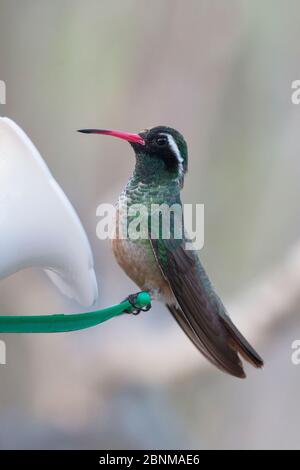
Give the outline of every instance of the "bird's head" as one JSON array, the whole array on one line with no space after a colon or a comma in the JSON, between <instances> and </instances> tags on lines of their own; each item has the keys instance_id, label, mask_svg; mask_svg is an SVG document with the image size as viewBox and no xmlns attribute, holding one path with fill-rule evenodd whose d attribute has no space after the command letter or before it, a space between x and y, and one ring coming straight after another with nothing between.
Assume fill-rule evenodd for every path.
<instances>
[{"instance_id":1,"label":"bird's head","mask_svg":"<svg viewBox=\"0 0 300 470\"><path fill-rule=\"evenodd\" d=\"M172 179L177 178L182 185L184 176L187 171L188 163L188 151L186 142L184 138L179 132L172 128L164 126L159 126L140 132L139 134L135 134L111 130L85 129L78 131L84 133L110 135L128 141L134 149L138 170L142 173L158 177L162 175L166 178Z\"/></svg>"}]
</instances>

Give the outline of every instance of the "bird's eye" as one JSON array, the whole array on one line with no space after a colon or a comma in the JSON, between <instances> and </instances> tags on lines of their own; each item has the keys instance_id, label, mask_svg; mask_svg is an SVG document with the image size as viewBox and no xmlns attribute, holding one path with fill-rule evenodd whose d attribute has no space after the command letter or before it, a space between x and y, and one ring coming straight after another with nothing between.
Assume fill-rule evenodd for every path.
<instances>
[{"instance_id":1,"label":"bird's eye","mask_svg":"<svg viewBox=\"0 0 300 470\"><path fill-rule=\"evenodd\" d=\"M163 146L167 145L168 141L167 137L165 136L158 136L155 141L158 146Z\"/></svg>"}]
</instances>

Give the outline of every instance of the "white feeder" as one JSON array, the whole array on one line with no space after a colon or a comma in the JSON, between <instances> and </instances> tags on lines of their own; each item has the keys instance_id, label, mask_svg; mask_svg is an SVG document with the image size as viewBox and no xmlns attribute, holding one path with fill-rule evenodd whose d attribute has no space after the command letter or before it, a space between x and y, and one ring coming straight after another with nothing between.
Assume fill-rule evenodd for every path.
<instances>
[{"instance_id":1,"label":"white feeder","mask_svg":"<svg viewBox=\"0 0 300 470\"><path fill-rule=\"evenodd\" d=\"M28 137L18 125L8 118L0 118L0 279L10 275L24 268L35 267L43 268L59 289L66 295L84 305L90 305L94 303L98 295L96 278L93 266L93 259L91 249L86 234L78 217L71 204L60 187L54 179L38 151Z\"/></svg>"}]
</instances>

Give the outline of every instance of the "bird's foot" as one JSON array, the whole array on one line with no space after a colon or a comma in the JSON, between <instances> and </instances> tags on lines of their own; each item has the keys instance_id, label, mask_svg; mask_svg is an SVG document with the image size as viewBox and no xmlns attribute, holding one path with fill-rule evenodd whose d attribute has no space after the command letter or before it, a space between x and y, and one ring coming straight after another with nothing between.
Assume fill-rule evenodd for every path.
<instances>
[{"instance_id":1,"label":"bird's foot","mask_svg":"<svg viewBox=\"0 0 300 470\"><path fill-rule=\"evenodd\" d=\"M129 296L124 299L124 302L127 301L130 303L133 308L131 309L125 310L125 313L136 315L137 315L141 312L145 312L150 310L152 306L151 303L151 302L146 305L141 307L138 301L138 297L140 293L141 294L139 291L138 293L129 295Z\"/></svg>"}]
</instances>

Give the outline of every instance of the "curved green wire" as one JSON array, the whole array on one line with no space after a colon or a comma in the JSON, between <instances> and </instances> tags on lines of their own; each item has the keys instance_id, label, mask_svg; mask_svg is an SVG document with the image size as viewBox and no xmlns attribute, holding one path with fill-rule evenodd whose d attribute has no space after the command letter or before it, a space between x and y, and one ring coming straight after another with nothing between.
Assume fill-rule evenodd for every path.
<instances>
[{"instance_id":1,"label":"curved green wire","mask_svg":"<svg viewBox=\"0 0 300 470\"><path fill-rule=\"evenodd\" d=\"M123 302L113 306L91 312L75 314L36 315L30 316L0 316L0 333L51 333L75 331L95 326L116 316L118 316L126 312L132 313L135 309L127 299ZM135 298L135 306L141 309L151 305L151 296L146 292L139 292Z\"/></svg>"}]
</instances>

